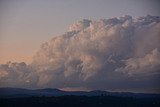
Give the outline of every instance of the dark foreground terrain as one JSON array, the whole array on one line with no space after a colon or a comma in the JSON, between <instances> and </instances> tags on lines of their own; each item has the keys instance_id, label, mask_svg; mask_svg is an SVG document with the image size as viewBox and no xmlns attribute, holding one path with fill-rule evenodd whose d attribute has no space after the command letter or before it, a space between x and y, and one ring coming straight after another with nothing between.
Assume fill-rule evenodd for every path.
<instances>
[{"instance_id":1,"label":"dark foreground terrain","mask_svg":"<svg viewBox=\"0 0 160 107\"><path fill-rule=\"evenodd\" d=\"M0 107L160 107L160 94L139 93L121 92L111 92L98 90L88 91L89 92L83 91L65 91L57 89L49 89L51 88L43 89L37 89L33 90L29 89L13 88L0 88Z\"/></svg>"},{"instance_id":2,"label":"dark foreground terrain","mask_svg":"<svg viewBox=\"0 0 160 107\"><path fill-rule=\"evenodd\" d=\"M102 95L100 96L66 96L48 97L43 96L41 97L34 97L16 98L0 98L0 107L160 107L160 98L143 98L125 97L108 96L104 96Z\"/></svg>"}]
</instances>

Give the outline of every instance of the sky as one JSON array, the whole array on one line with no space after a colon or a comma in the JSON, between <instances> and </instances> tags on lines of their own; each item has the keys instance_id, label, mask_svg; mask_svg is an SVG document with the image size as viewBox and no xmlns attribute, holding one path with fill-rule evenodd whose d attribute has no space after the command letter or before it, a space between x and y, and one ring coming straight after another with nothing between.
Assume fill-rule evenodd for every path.
<instances>
[{"instance_id":1,"label":"sky","mask_svg":"<svg viewBox=\"0 0 160 107\"><path fill-rule=\"evenodd\" d=\"M120 91L141 92L160 93L160 43L160 15L159 0L0 0L0 87L8 87L29 88L33 89L38 88L58 88L66 90L97 90Z\"/></svg>"},{"instance_id":2,"label":"sky","mask_svg":"<svg viewBox=\"0 0 160 107\"><path fill-rule=\"evenodd\" d=\"M84 19L90 19L95 20L99 19L117 17L126 15L130 15L134 17L143 16L148 14L153 15L160 15L159 8L159 0L0 0L0 51L0 65L9 61L18 62L24 62L28 63L28 64L32 62L32 58L33 56L39 48L42 43L46 41L55 36L61 35L68 30L68 26L74 22Z\"/></svg>"}]
</instances>

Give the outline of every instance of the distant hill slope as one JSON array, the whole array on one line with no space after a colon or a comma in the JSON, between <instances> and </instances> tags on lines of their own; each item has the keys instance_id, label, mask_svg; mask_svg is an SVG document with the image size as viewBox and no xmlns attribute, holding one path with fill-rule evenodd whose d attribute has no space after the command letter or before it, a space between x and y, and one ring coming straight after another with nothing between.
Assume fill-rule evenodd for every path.
<instances>
[{"instance_id":1,"label":"distant hill slope","mask_svg":"<svg viewBox=\"0 0 160 107\"><path fill-rule=\"evenodd\" d=\"M15 88L0 88L0 98L10 98L27 97L32 97L32 96L36 97L47 96L45 97L60 96L72 95L77 96L110 96L127 97L153 97L160 98L160 94L154 94L142 93L138 93L122 92L112 92L97 90L86 92L88 91L64 91L57 89L45 88L47 89L37 89L33 90L29 89Z\"/></svg>"}]
</instances>

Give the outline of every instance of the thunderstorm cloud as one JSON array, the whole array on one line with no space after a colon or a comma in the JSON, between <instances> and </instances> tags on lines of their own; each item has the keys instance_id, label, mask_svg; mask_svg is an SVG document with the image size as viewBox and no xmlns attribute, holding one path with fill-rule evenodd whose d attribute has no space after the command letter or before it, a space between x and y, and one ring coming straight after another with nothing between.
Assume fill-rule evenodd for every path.
<instances>
[{"instance_id":1,"label":"thunderstorm cloud","mask_svg":"<svg viewBox=\"0 0 160 107\"><path fill-rule=\"evenodd\" d=\"M149 91L160 92L160 86L158 82L160 79L160 17L147 15L149 16L134 18L130 16L125 16L116 18L106 19L102 19L95 21L86 19L79 21L75 23L70 26L68 31L62 35L54 37L47 42L42 44L38 52L34 55L32 63L28 65L24 63L13 63L9 62L5 64L0 65L0 87L8 86L17 87L43 87L66 88L75 88L82 87L88 89L116 90L131 90Z\"/></svg>"}]
</instances>

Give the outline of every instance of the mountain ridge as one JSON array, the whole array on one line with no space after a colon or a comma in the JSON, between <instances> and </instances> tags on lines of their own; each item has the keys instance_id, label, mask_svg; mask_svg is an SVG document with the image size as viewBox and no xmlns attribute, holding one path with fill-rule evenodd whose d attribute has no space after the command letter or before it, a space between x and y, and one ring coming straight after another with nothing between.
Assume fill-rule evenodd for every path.
<instances>
[{"instance_id":1,"label":"mountain ridge","mask_svg":"<svg viewBox=\"0 0 160 107\"><path fill-rule=\"evenodd\" d=\"M33 89L17 88L0 88L0 98L11 98L28 97L39 97L46 96L44 97L60 96L69 96L67 95L72 96L110 96L127 97L135 97L140 98L145 97L149 98L147 97L156 97L160 98L160 94L154 93L140 93L124 92L112 92L100 90L84 91L66 91L55 88L51 88L37 89Z\"/></svg>"}]
</instances>

